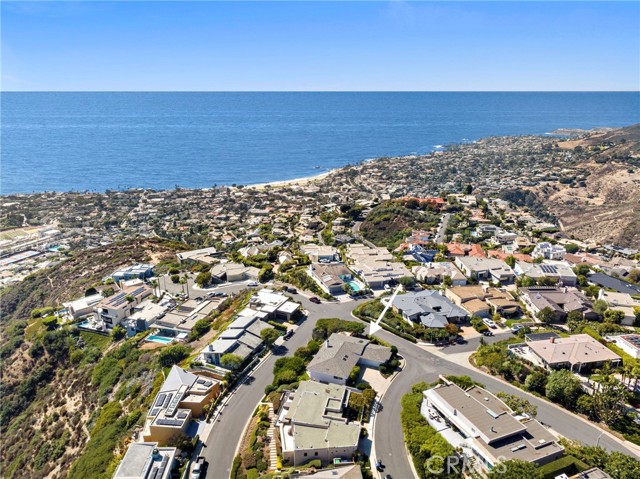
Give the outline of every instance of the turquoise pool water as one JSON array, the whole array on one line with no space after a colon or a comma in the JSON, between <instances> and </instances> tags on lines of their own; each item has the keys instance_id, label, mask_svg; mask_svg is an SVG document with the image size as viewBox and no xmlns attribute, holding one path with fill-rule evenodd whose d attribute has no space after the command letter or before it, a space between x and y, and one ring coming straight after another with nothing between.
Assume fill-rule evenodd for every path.
<instances>
[{"instance_id":1,"label":"turquoise pool water","mask_svg":"<svg viewBox=\"0 0 640 479\"><path fill-rule=\"evenodd\" d=\"M347 283L355 293L361 290L361 288L357 282L353 281L350 281Z\"/></svg>"},{"instance_id":2,"label":"turquoise pool water","mask_svg":"<svg viewBox=\"0 0 640 479\"><path fill-rule=\"evenodd\" d=\"M173 338L161 336L152 335L148 337L147 336L147 341L149 341L164 344L168 344L172 342Z\"/></svg>"}]
</instances>

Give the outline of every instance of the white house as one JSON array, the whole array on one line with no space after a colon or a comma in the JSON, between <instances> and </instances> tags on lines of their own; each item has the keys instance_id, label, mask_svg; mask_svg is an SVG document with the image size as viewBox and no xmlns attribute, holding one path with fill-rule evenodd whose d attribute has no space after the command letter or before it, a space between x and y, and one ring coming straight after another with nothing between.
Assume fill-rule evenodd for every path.
<instances>
[{"instance_id":1,"label":"white house","mask_svg":"<svg viewBox=\"0 0 640 479\"><path fill-rule=\"evenodd\" d=\"M537 244L531 254L532 258L541 258L551 260L563 260L566 253L564 246L560 245L553 245L548 242L542 242Z\"/></svg>"}]
</instances>

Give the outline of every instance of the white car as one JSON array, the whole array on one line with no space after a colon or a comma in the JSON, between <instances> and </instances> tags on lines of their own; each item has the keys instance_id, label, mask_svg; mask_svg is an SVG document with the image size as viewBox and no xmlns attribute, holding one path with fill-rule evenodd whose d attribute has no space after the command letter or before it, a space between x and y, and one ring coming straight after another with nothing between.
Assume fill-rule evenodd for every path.
<instances>
[{"instance_id":1,"label":"white car","mask_svg":"<svg viewBox=\"0 0 640 479\"><path fill-rule=\"evenodd\" d=\"M483 323L487 326L491 328L496 328L496 324L493 320L486 318L484 318L483 321Z\"/></svg>"},{"instance_id":2,"label":"white car","mask_svg":"<svg viewBox=\"0 0 640 479\"><path fill-rule=\"evenodd\" d=\"M258 282L254 281L250 281L247 286L254 287L258 286Z\"/></svg>"}]
</instances>

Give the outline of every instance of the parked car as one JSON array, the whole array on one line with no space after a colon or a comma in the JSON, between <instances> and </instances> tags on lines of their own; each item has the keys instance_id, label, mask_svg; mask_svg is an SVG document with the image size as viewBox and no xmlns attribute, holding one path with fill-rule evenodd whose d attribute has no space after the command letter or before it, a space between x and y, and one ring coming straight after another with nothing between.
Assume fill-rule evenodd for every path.
<instances>
[{"instance_id":1,"label":"parked car","mask_svg":"<svg viewBox=\"0 0 640 479\"><path fill-rule=\"evenodd\" d=\"M491 328L496 328L496 324L493 320L486 318L484 318L483 321L483 323L487 326Z\"/></svg>"},{"instance_id":2,"label":"parked car","mask_svg":"<svg viewBox=\"0 0 640 479\"><path fill-rule=\"evenodd\" d=\"M525 327L519 324L515 324L511 329L512 333L517 334L520 330L524 328Z\"/></svg>"},{"instance_id":3,"label":"parked car","mask_svg":"<svg viewBox=\"0 0 640 479\"><path fill-rule=\"evenodd\" d=\"M316 304L321 304L321 300L317 297L316 298L315 296L310 298L310 301Z\"/></svg>"},{"instance_id":4,"label":"parked car","mask_svg":"<svg viewBox=\"0 0 640 479\"><path fill-rule=\"evenodd\" d=\"M283 336L283 338L285 341L292 337L294 333L294 331L292 330L288 330Z\"/></svg>"},{"instance_id":5,"label":"parked car","mask_svg":"<svg viewBox=\"0 0 640 479\"><path fill-rule=\"evenodd\" d=\"M376 464L375 465L376 469L381 472L383 471L385 467L382 462L381 460L377 460Z\"/></svg>"},{"instance_id":6,"label":"parked car","mask_svg":"<svg viewBox=\"0 0 640 479\"><path fill-rule=\"evenodd\" d=\"M467 341L462 337L457 337L455 341L459 344L467 344Z\"/></svg>"},{"instance_id":7,"label":"parked car","mask_svg":"<svg viewBox=\"0 0 640 479\"><path fill-rule=\"evenodd\" d=\"M481 333L485 336L494 336L494 333L489 330L486 330Z\"/></svg>"},{"instance_id":8,"label":"parked car","mask_svg":"<svg viewBox=\"0 0 640 479\"><path fill-rule=\"evenodd\" d=\"M292 287L288 287L284 290L292 294L297 294L297 289Z\"/></svg>"},{"instance_id":9,"label":"parked car","mask_svg":"<svg viewBox=\"0 0 640 479\"><path fill-rule=\"evenodd\" d=\"M198 479L204 476L207 465L207 463L204 457L201 456L197 458L197 459L192 470L191 477L191 479Z\"/></svg>"},{"instance_id":10,"label":"parked car","mask_svg":"<svg viewBox=\"0 0 640 479\"><path fill-rule=\"evenodd\" d=\"M254 287L258 286L258 282L256 281L251 281L247 284L249 285L247 286Z\"/></svg>"}]
</instances>

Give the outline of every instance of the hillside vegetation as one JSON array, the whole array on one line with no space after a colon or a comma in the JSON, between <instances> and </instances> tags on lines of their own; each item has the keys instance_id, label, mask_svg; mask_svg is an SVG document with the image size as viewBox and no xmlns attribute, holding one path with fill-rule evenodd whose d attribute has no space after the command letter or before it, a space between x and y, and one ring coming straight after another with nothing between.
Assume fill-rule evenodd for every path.
<instances>
[{"instance_id":1,"label":"hillside vegetation","mask_svg":"<svg viewBox=\"0 0 640 479\"><path fill-rule=\"evenodd\" d=\"M3 291L2 344L0 348L2 363L3 400L0 406L0 426L3 432L2 467L1 476L8 478L61 478L66 477L88 479L110 477L126 442L135 428L142 424L148 404L163 381L162 369L158 359L158 350L142 350L138 348L139 337L123 340L80 331L74 326L60 325L49 315L55 305L79 295L117 268L136 261L160 261L173 257L173 249L185 246L145 240L133 240L72 256L66 261L32 276L26 281Z\"/></svg>"},{"instance_id":2,"label":"hillside vegetation","mask_svg":"<svg viewBox=\"0 0 640 479\"><path fill-rule=\"evenodd\" d=\"M561 142L559 147L586 154L586 160L577 165L578 175L564 178L558 184L539 186L531 189L551 213L557 217L564 232L582 240L593 240L602 244L613 243L634 248L640 248L640 124L604 133L592 134L580 139Z\"/></svg>"},{"instance_id":3,"label":"hillside vegetation","mask_svg":"<svg viewBox=\"0 0 640 479\"><path fill-rule=\"evenodd\" d=\"M427 229L437 226L439 217L430 212L417 209L413 209L396 202L386 202L372 209L360 227L360 231L364 238L379 246L383 246L394 249L410 234L413 229Z\"/></svg>"}]
</instances>

